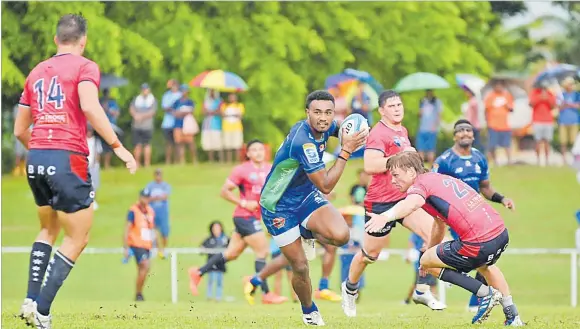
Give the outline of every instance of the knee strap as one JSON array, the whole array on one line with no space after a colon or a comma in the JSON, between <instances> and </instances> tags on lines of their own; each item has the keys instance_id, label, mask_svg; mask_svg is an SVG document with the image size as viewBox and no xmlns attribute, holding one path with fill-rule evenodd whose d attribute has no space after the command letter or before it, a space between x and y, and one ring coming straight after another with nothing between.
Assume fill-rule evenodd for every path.
<instances>
[{"instance_id":1,"label":"knee strap","mask_svg":"<svg viewBox=\"0 0 580 329\"><path fill-rule=\"evenodd\" d=\"M361 251L363 255L363 262L367 264L371 264L375 263L378 258L379 257L374 257L369 255L365 250L364 248L361 248Z\"/></svg>"}]
</instances>

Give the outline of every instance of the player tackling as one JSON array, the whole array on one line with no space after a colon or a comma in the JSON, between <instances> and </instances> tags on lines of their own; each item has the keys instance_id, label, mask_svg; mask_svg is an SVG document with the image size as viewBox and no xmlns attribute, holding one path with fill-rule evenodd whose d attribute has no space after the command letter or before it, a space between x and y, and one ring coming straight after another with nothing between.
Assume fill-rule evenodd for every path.
<instances>
[{"instance_id":1,"label":"player tackling","mask_svg":"<svg viewBox=\"0 0 580 329\"><path fill-rule=\"evenodd\" d=\"M481 300L478 310L471 323L480 323L487 319L493 307L501 303L506 318L505 325L516 326L523 325L511 296L508 284L501 271L495 264L507 248L509 240L509 236L503 220L497 211L484 201L483 197L466 183L450 176L425 171L421 157L415 152L404 152L388 159L387 168L392 174L392 182L402 192L407 192L406 198L387 211L379 214L370 214L371 218L365 225L365 230L370 233L380 231L387 223L406 216L420 208L424 209L435 218L428 246L420 261L422 275L426 271L437 276L442 280L459 286L477 295ZM486 285L479 281L462 273L467 273L476 268L492 286ZM443 242L446 224L459 235L459 239Z\"/></svg>"},{"instance_id":2,"label":"player tackling","mask_svg":"<svg viewBox=\"0 0 580 329\"><path fill-rule=\"evenodd\" d=\"M99 102L98 93L100 74L98 65L82 56L87 42L87 22L82 16L70 14L61 17L57 24L55 40L57 47L57 54L37 65L26 78L24 89L19 102L19 108L14 127L14 134L29 150L27 169L28 182L37 205L41 230L32 246L30 257L27 295L21 307L20 317L37 328L51 329L50 309L56 295L88 242L88 235L92 224L94 193L88 168L88 146L86 141L87 119L97 132L111 147L132 174L137 168L134 157L120 143ZM62 227L64 238L61 245L51 258L52 247ZM27 129L34 124L31 132Z\"/></svg>"},{"instance_id":3,"label":"player tackling","mask_svg":"<svg viewBox=\"0 0 580 329\"><path fill-rule=\"evenodd\" d=\"M341 132L334 118L334 97L326 91L315 91L308 95L305 104L307 119L299 122L292 127L289 134L276 153L272 169L267 178L261 194L260 203L263 221L273 238L292 267L292 285L301 303L304 323L308 325L325 325L322 317L312 298L312 289L309 273L308 261L300 239L301 235L306 239L315 238L324 243L340 246L348 242L350 235L349 229L342 215L324 197L322 193L327 194L333 190L342 174L351 153L364 144L368 134L367 128L350 135ZM337 136L342 133L342 151L333 166L327 171L322 160L323 151L330 136ZM252 298L251 291L261 284L261 280L255 275L246 294L246 298Z\"/></svg>"},{"instance_id":4,"label":"player tackling","mask_svg":"<svg viewBox=\"0 0 580 329\"><path fill-rule=\"evenodd\" d=\"M399 201L404 199L405 195L396 189L391 182L391 175L386 166L388 159L401 151L416 151L411 146L406 129L402 124L404 116L404 107L399 94L392 90L386 90L379 97L379 106L378 110L381 115L381 120L374 126L369 135L364 154L364 170L372 176L364 201L365 211L365 222L371 219L368 213L381 213L391 208ZM363 247L354 257L350 265L348 277L342 284L342 307L345 314L349 317L355 317L357 312L356 301L358 294L359 282L367 265L374 263L387 242L389 233L399 223L418 235L425 241L429 241L429 233L433 219L423 209L419 209L395 221L386 223L384 227L374 232L366 232L363 239ZM432 295L426 277L419 277L413 296L414 302L425 305L434 310L441 310L447 307Z\"/></svg>"}]
</instances>

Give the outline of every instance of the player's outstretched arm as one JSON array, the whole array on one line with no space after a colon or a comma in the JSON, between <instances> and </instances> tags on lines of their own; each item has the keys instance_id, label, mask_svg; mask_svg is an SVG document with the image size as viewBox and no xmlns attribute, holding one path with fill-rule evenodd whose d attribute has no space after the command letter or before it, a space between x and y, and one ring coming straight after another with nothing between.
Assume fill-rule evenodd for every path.
<instances>
[{"instance_id":1,"label":"player's outstretched arm","mask_svg":"<svg viewBox=\"0 0 580 329\"><path fill-rule=\"evenodd\" d=\"M123 146L119 141L106 115L104 110L100 104L98 97L98 90L96 85L91 81L81 81L78 86L78 90L81 108L90 123L97 132L111 147L115 153L121 160L125 162L127 168L133 174L137 168L136 162L132 154L127 150Z\"/></svg>"},{"instance_id":2,"label":"player's outstretched arm","mask_svg":"<svg viewBox=\"0 0 580 329\"><path fill-rule=\"evenodd\" d=\"M343 172L347 161L350 156L356 149L365 144L368 134L368 130L362 130L354 134L350 135L343 133L342 138L343 143L341 152L338 158L332 167L327 171L323 169L307 174L309 178L318 189L324 194L330 194L335 187Z\"/></svg>"},{"instance_id":3,"label":"player's outstretched arm","mask_svg":"<svg viewBox=\"0 0 580 329\"><path fill-rule=\"evenodd\" d=\"M492 187L489 179L480 181L480 191L483 196L487 199L493 202L500 203L510 210L515 210L515 204L511 199L507 198L496 192L494 188Z\"/></svg>"},{"instance_id":4,"label":"player's outstretched arm","mask_svg":"<svg viewBox=\"0 0 580 329\"><path fill-rule=\"evenodd\" d=\"M365 230L370 233L379 232L389 222L406 217L416 210L422 207L425 203L425 199L421 196L417 194L410 194L403 200L399 202L393 207L387 211L381 214L377 214L369 213L371 219L365 223Z\"/></svg>"},{"instance_id":5,"label":"player's outstretched arm","mask_svg":"<svg viewBox=\"0 0 580 329\"><path fill-rule=\"evenodd\" d=\"M32 123L32 117L30 108L27 106L18 105L18 112L14 124L14 134L17 139L28 149L28 143L31 137L31 133L29 128Z\"/></svg>"}]
</instances>

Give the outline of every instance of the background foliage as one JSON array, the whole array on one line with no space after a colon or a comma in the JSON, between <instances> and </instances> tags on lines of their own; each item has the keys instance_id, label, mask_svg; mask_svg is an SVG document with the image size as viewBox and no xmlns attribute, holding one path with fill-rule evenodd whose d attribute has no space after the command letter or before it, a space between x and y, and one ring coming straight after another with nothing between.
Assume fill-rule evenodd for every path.
<instances>
[{"instance_id":1,"label":"background foliage","mask_svg":"<svg viewBox=\"0 0 580 329\"><path fill-rule=\"evenodd\" d=\"M2 89L3 111L10 110L18 100L25 77L35 64L55 53L53 38L56 21L62 14L82 12L89 20L89 41L85 55L99 64L102 72L120 75L130 80L130 85L112 91L122 106L121 127L128 130L130 119L127 109L130 99L137 95L140 83L149 82L157 98L161 97L168 79L175 77L186 83L203 70L218 68L235 72L246 80L251 90L240 97L248 110L245 120L245 138L262 138L275 145L281 141L293 123L303 117L303 100L309 91L323 87L326 76L351 67L371 72L384 86L390 87L407 74L420 71L438 73L453 83L455 73L465 72L487 77L497 70L519 70L525 67L525 55L531 48L531 41L524 35L503 30L499 19L525 10L521 5L482 2L164 2L7 2L2 3ZM439 92L446 105L445 119L451 120L455 118L464 99L462 92L456 88ZM416 128L416 113L421 92L405 95L408 113L405 123L413 135ZM204 90L194 90L193 95L198 105L202 100Z\"/></svg>"}]
</instances>

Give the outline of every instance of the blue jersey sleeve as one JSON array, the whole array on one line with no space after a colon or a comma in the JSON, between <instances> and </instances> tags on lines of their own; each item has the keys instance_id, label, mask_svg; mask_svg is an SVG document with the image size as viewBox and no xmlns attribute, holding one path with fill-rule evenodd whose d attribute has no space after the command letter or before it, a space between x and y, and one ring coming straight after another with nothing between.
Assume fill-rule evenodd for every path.
<instances>
[{"instance_id":1,"label":"blue jersey sleeve","mask_svg":"<svg viewBox=\"0 0 580 329\"><path fill-rule=\"evenodd\" d=\"M480 162L481 171L480 178L480 182L484 181L489 180L489 168L487 160L484 155L483 157L482 155Z\"/></svg>"},{"instance_id":2,"label":"blue jersey sleeve","mask_svg":"<svg viewBox=\"0 0 580 329\"><path fill-rule=\"evenodd\" d=\"M438 157L437 157L432 167L432 170L430 171L442 174L448 174L448 168L446 160L445 160L440 156Z\"/></svg>"},{"instance_id":3,"label":"blue jersey sleeve","mask_svg":"<svg viewBox=\"0 0 580 329\"><path fill-rule=\"evenodd\" d=\"M304 171L308 174L313 173L320 170L326 168L321 158L318 153L317 147L307 136L303 136L303 132L298 132L291 144L291 157L297 160L303 167Z\"/></svg>"},{"instance_id":4,"label":"blue jersey sleeve","mask_svg":"<svg viewBox=\"0 0 580 329\"><path fill-rule=\"evenodd\" d=\"M128 222L132 223L133 224L135 219L135 215L133 211L129 211L127 217Z\"/></svg>"}]
</instances>

